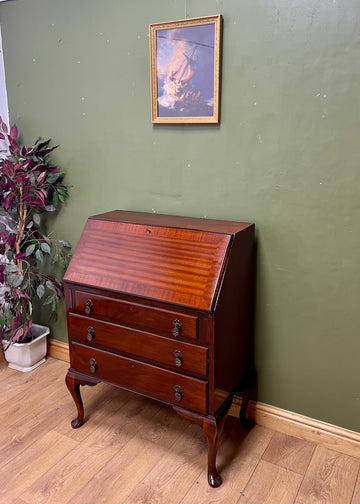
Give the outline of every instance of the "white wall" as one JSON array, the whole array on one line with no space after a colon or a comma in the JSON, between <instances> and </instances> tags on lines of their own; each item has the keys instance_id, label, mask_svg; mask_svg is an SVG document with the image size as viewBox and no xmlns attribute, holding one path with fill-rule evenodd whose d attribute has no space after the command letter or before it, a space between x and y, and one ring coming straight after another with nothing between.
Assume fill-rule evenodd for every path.
<instances>
[{"instance_id":1,"label":"white wall","mask_svg":"<svg viewBox=\"0 0 360 504\"><path fill-rule=\"evenodd\" d=\"M6 87L5 76L4 62L2 46L1 27L0 25L0 115L7 125L9 125L9 120L8 107ZM4 143L0 138L0 150L4 150Z\"/></svg>"}]
</instances>

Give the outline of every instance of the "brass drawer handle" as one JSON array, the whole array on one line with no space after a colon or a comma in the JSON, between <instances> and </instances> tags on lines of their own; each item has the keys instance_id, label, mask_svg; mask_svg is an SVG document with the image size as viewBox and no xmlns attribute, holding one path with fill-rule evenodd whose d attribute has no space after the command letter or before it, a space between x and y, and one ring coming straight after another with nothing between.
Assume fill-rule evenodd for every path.
<instances>
[{"instance_id":1,"label":"brass drawer handle","mask_svg":"<svg viewBox=\"0 0 360 504\"><path fill-rule=\"evenodd\" d=\"M180 320L178 319L176 319L172 321L174 327L172 331L172 335L175 337L178 337L180 334L182 328L182 324Z\"/></svg>"},{"instance_id":2,"label":"brass drawer handle","mask_svg":"<svg viewBox=\"0 0 360 504\"><path fill-rule=\"evenodd\" d=\"M175 394L175 401L179 402L180 401L183 399L183 391L180 385L176 385L174 386Z\"/></svg>"},{"instance_id":3,"label":"brass drawer handle","mask_svg":"<svg viewBox=\"0 0 360 504\"><path fill-rule=\"evenodd\" d=\"M91 326L90 325L87 329L87 340L90 342L94 340L95 336L95 331L93 327Z\"/></svg>"},{"instance_id":4,"label":"brass drawer handle","mask_svg":"<svg viewBox=\"0 0 360 504\"><path fill-rule=\"evenodd\" d=\"M90 367L90 371L91 373L95 373L97 368L97 364L95 358L91 358L89 361Z\"/></svg>"},{"instance_id":5,"label":"brass drawer handle","mask_svg":"<svg viewBox=\"0 0 360 504\"><path fill-rule=\"evenodd\" d=\"M183 356L181 351L179 350L175 350L174 353L175 360L175 364L177 367L181 367L183 364Z\"/></svg>"},{"instance_id":6,"label":"brass drawer handle","mask_svg":"<svg viewBox=\"0 0 360 504\"><path fill-rule=\"evenodd\" d=\"M85 313L88 315L92 312L93 308L93 303L91 299L87 299L89 300L86 300Z\"/></svg>"}]
</instances>

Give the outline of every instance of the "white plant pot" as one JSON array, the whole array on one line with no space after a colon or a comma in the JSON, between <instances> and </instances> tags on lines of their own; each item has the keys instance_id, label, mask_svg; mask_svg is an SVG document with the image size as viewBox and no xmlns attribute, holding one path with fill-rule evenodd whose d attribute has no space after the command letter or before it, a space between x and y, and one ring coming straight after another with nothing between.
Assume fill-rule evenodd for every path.
<instances>
[{"instance_id":1,"label":"white plant pot","mask_svg":"<svg viewBox=\"0 0 360 504\"><path fill-rule=\"evenodd\" d=\"M47 351L47 336L50 332L49 328L33 323L31 331L36 337L31 342L11 344L4 353L8 363L8 367L19 371L26 372L32 371L34 369L44 362Z\"/></svg>"}]
</instances>

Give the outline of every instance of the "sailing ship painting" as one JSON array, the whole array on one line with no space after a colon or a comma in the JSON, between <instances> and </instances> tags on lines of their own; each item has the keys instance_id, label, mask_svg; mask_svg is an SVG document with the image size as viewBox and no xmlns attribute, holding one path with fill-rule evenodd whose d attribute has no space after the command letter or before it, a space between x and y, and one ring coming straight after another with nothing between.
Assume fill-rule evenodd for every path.
<instances>
[{"instance_id":1,"label":"sailing ship painting","mask_svg":"<svg viewBox=\"0 0 360 504\"><path fill-rule=\"evenodd\" d=\"M214 114L214 65L215 27L214 23L191 26L184 26L173 28L156 30L156 62L157 96L157 110L159 118L184 117L191 117L195 118L204 117L212 118Z\"/></svg>"}]
</instances>

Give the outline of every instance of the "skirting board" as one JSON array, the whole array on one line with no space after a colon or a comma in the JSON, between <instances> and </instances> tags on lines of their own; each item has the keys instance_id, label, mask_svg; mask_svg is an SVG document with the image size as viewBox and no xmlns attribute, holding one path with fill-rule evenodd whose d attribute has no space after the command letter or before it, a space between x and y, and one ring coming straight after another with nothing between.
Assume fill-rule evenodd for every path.
<instances>
[{"instance_id":1,"label":"skirting board","mask_svg":"<svg viewBox=\"0 0 360 504\"><path fill-rule=\"evenodd\" d=\"M66 343L50 338L48 338L48 345L47 352L48 356L61 360L68 362L70 361L69 354L69 347L68 343Z\"/></svg>"},{"instance_id":2,"label":"skirting board","mask_svg":"<svg viewBox=\"0 0 360 504\"><path fill-rule=\"evenodd\" d=\"M360 433L343 428L296 413L289 411L260 402L249 401L248 412L248 416L253 419L255 423L279 432L302 439L345 454L359 458L360 456ZM238 417L240 412L241 401L241 397L235 396L230 411L230 415Z\"/></svg>"},{"instance_id":3,"label":"skirting board","mask_svg":"<svg viewBox=\"0 0 360 504\"><path fill-rule=\"evenodd\" d=\"M360 456L360 433L330 424L286 410L259 402L249 401L248 416L253 419L255 423L279 432L306 440L336 451L359 458ZM48 339L48 355L63 361L69 362L69 349L68 344L52 339ZM233 416L239 417L241 402L241 397L235 395L229 414Z\"/></svg>"}]
</instances>

